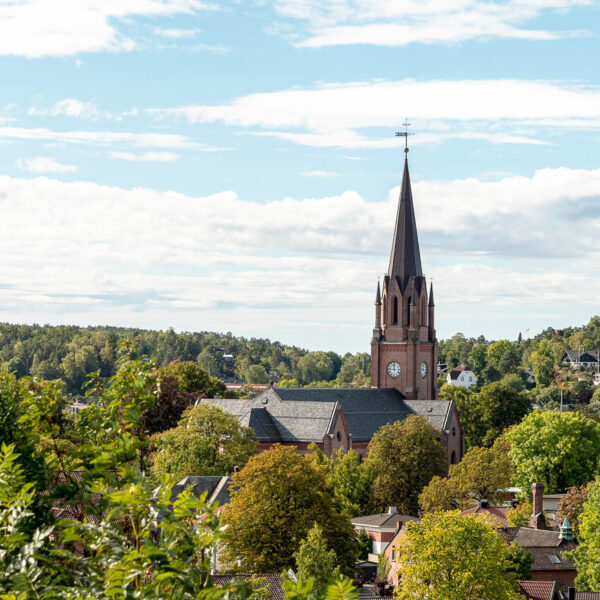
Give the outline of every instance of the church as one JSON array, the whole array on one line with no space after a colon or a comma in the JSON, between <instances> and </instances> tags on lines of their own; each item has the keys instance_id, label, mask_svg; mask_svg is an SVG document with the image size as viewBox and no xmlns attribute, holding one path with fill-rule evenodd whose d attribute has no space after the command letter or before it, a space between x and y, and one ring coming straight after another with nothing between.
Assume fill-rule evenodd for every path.
<instances>
[{"instance_id":1,"label":"church","mask_svg":"<svg viewBox=\"0 0 600 600\"><path fill-rule=\"evenodd\" d=\"M267 449L276 443L296 446L299 452L305 452L309 444L316 443L329 457L340 448L351 449L366 457L369 442L380 427L415 414L423 415L440 433L440 440L446 449L449 465L459 462L464 453L464 436L453 401L438 400L437 379L437 360L438 344L435 331L433 286L428 289L422 268L408 163L406 156L388 270L381 284L377 283L375 302L375 320L371 345L371 387L367 389L357 388L272 388L250 400L218 399L203 400L217 405L238 417L242 423L254 430L261 449Z\"/></svg>"}]
</instances>

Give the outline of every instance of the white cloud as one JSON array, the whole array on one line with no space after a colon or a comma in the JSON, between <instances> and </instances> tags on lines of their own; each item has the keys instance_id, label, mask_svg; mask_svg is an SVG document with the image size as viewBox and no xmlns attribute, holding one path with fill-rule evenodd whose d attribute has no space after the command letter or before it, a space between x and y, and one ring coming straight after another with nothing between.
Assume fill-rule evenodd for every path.
<instances>
[{"instance_id":1,"label":"white cloud","mask_svg":"<svg viewBox=\"0 0 600 600\"><path fill-rule=\"evenodd\" d=\"M13 55L34 58L46 56L66 56L84 52L113 51L129 51L135 48L136 42L118 30L119 23L134 17L168 17L179 14L191 14L199 10L216 9L215 5L195 0L101 0L63 0L58 4L44 0L0 0L0 55Z\"/></svg>"},{"instance_id":2,"label":"white cloud","mask_svg":"<svg viewBox=\"0 0 600 600\"><path fill-rule=\"evenodd\" d=\"M273 5L280 16L299 22L299 27L287 36L299 46L318 48L318 47L357 44L369 44L385 46L401 46L413 43L457 43L465 40L499 38L538 40L552 40L560 38L586 34L586 32L527 28L527 23L551 11L564 11L591 4L589 0L551 0L541 3L534 0L514 0L510 2L483 2L479 0L377 0L273 0Z\"/></svg>"},{"instance_id":3,"label":"white cloud","mask_svg":"<svg viewBox=\"0 0 600 600\"><path fill-rule=\"evenodd\" d=\"M221 105L193 105L149 111L158 117L181 116L193 123L221 121L229 125L253 128L253 133L273 136L300 144L319 147L370 148L394 147L398 143L388 134L408 116L419 135L411 139L411 144L434 143L450 139L479 139L493 143L538 144L548 143L548 133L557 127L600 128L600 88L557 82L507 79L501 80L441 80L419 81L407 79L399 81L382 80L347 83L322 84L314 87L250 94ZM386 134L380 135L377 128L386 128Z\"/></svg>"},{"instance_id":4,"label":"white cloud","mask_svg":"<svg viewBox=\"0 0 600 600\"><path fill-rule=\"evenodd\" d=\"M166 151L160 152L154 152L150 151L138 154L127 152L119 152L116 151L108 153L110 158L134 162L171 162L178 159L179 155L175 153Z\"/></svg>"},{"instance_id":5,"label":"white cloud","mask_svg":"<svg viewBox=\"0 0 600 600\"><path fill-rule=\"evenodd\" d=\"M83 144L105 146L112 146L116 144L120 144L137 147L168 148L192 148L202 151L216 151L226 149L209 147L193 141L189 137L176 134L156 133L151 132L141 133L106 131L88 131L84 130L68 131L56 131L44 128L0 127L0 139L38 140L71 144Z\"/></svg>"},{"instance_id":6,"label":"white cloud","mask_svg":"<svg viewBox=\"0 0 600 600\"><path fill-rule=\"evenodd\" d=\"M340 177L340 174L335 172L320 170L310 170L302 173L302 175L306 177L329 178L336 177Z\"/></svg>"},{"instance_id":7,"label":"white cloud","mask_svg":"<svg viewBox=\"0 0 600 600\"><path fill-rule=\"evenodd\" d=\"M190 29L164 28L160 28L156 27L153 30L156 34L166 38L173 39L188 39L193 37L197 35L201 30L196 28Z\"/></svg>"},{"instance_id":8,"label":"white cloud","mask_svg":"<svg viewBox=\"0 0 600 600\"><path fill-rule=\"evenodd\" d=\"M47 178L19 179L0 176L0 273L0 320L107 322L145 326L230 330L304 343L353 350L368 343L373 291L377 276L386 268L397 201L397 188L381 201L368 201L352 190L323 198L287 198L263 203L245 201L232 191L202 197L138 188L130 190L84 182L66 183ZM489 182L473 178L445 182L417 181L413 187L425 274L434 276L442 336L458 331L503 335L490 330L489 310L505 317L506 327L516 327L515 320L531 313L542 325L549 322L575 323L596 309L600 286L596 268L600 258L600 170L542 169L530 177L508 176Z\"/></svg>"},{"instance_id":9,"label":"white cloud","mask_svg":"<svg viewBox=\"0 0 600 600\"><path fill-rule=\"evenodd\" d=\"M80 118L96 118L101 114L97 106L94 101L82 102L73 98L68 98L57 102L51 112L52 116L61 115Z\"/></svg>"},{"instance_id":10,"label":"white cloud","mask_svg":"<svg viewBox=\"0 0 600 600\"><path fill-rule=\"evenodd\" d=\"M62 164L50 158L41 156L30 159L17 159L16 163L15 163L18 168L37 174L44 173L68 173L77 171L77 167L73 165Z\"/></svg>"}]
</instances>

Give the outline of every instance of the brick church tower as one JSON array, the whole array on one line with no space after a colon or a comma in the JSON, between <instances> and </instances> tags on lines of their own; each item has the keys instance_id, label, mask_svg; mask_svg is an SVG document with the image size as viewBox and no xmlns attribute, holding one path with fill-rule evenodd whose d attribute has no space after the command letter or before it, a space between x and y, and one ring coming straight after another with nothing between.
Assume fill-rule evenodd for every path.
<instances>
[{"instance_id":1,"label":"brick church tower","mask_svg":"<svg viewBox=\"0 0 600 600\"><path fill-rule=\"evenodd\" d=\"M437 399L437 365L438 345L434 324L434 302L432 285L428 295L426 280L422 272L417 231L407 158L405 159L404 170L388 272L383 279L383 285L377 284L375 308L375 324L371 346L371 386L375 388L395 388L408 399Z\"/></svg>"}]
</instances>

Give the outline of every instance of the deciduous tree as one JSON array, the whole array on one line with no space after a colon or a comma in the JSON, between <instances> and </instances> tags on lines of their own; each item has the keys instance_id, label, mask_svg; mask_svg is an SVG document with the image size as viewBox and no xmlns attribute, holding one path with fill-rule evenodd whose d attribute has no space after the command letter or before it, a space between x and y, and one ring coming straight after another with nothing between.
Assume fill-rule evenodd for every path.
<instances>
[{"instance_id":1,"label":"deciduous tree","mask_svg":"<svg viewBox=\"0 0 600 600\"><path fill-rule=\"evenodd\" d=\"M580 517L579 525L578 546L571 554L575 561L577 572L576 585L578 590L600 592L600 479L589 485L589 494Z\"/></svg>"},{"instance_id":2,"label":"deciduous tree","mask_svg":"<svg viewBox=\"0 0 600 600\"><path fill-rule=\"evenodd\" d=\"M557 514L558 519L562 521L567 518L571 524L575 536L578 536L580 519L590 492L586 486L582 486L569 488L559 502Z\"/></svg>"},{"instance_id":3,"label":"deciduous tree","mask_svg":"<svg viewBox=\"0 0 600 600\"><path fill-rule=\"evenodd\" d=\"M437 430L421 415L411 415L404 420L385 425L378 430L370 442L368 461L372 465L374 476L372 499L373 505L383 511L389 506L397 506L399 512L411 515L417 515L419 494L435 475L444 476L447 472L447 461L446 452L440 441L441 433Z\"/></svg>"},{"instance_id":4,"label":"deciduous tree","mask_svg":"<svg viewBox=\"0 0 600 600\"><path fill-rule=\"evenodd\" d=\"M419 521L407 523L405 535L399 539L396 548L397 560L400 566L397 596L398 600L413 600L418 597L434 600L517 600L522 596L518 594L511 549L498 534L492 524L477 516L462 516L457 512L427 514Z\"/></svg>"},{"instance_id":5,"label":"deciduous tree","mask_svg":"<svg viewBox=\"0 0 600 600\"><path fill-rule=\"evenodd\" d=\"M343 567L353 565L357 550L352 528L346 514L342 515L335 511L329 492L325 467L317 465L314 461L297 453L294 447L277 445L266 452L253 456L239 473L234 474L231 489L231 502L224 518L229 527L224 559L233 568L252 573L278 572L295 566L294 556L303 540L315 523L320 523L329 548L335 551L338 564Z\"/></svg>"},{"instance_id":6,"label":"deciduous tree","mask_svg":"<svg viewBox=\"0 0 600 600\"><path fill-rule=\"evenodd\" d=\"M195 475L227 475L232 472L234 466L243 466L251 455L258 451L253 430L241 425L237 417L208 402L202 403L186 410L178 426L156 436L157 449L152 458L151 472L157 482L166 474L171 474L178 480L186 476Z\"/></svg>"},{"instance_id":7,"label":"deciduous tree","mask_svg":"<svg viewBox=\"0 0 600 600\"><path fill-rule=\"evenodd\" d=\"M514 483L525 490L529 489L532 482L543 482L547 493L562 493L566 488L586 484L594 477L600 457L600 423L586 417L579 413L566 413L536 410L508 432L507 437L511 445L510 454L514 467Z\"/></svg>"}]
</instances>

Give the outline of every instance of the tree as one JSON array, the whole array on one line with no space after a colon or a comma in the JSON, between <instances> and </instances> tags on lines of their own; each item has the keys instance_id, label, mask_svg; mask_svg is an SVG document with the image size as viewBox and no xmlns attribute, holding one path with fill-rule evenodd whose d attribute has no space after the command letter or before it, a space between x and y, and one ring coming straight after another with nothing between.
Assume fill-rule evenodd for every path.
<instances>
[{"instance_id":1,"label":"tree","mask_svg":"<svg viewBox=\"0 0 600 600\"><path fill-rule=\"evenodd\" d=\"M163 377L169 377L174 378L177 382L177 388L180 393L192 392L199 393L206 393L210 387L211 383L208 373L196 363L192 361L176 361L160 369L160 375Z\"/></svg>"},{"instance_id":2,"label":"tree","mask_svg":"<svg viewBox=\"0 0 600 600\"><path fill-rule=\"evenodd\" d=\"M536 350L531 353L528 359L534 374L537 385L548 385L552 382L555 361L551 342L548 340L541 340L536 349Z\"/></svg>"},{"instance_id":3,"label":"tree","mask_svg":"<svg viewBox=\"0 0 600 600\"><path fill-rule=\"evenodd\" d=\"M476 447L469 449L461 461L456 465L449 465L449 478L434 477L418 498L420 507L424 512L433 512L441 510L449 510L458 508L463 510L472 505L474 501L486 499L493 503L497 500L497 491L510 485L511 465L506 450L506 442L500 437L492 448Z\"/></svg>"},{"instance_id":4,"label":"tree","mask_svg":"<svg viewBox=\"0 0 600 600\"><path fill-rule=\"evenodd\" d=\"M352 516L358 516L364 513L368 505L373 477L371 466L369 462L363 462L358 454L352 450L346 452L340 447L333 463L330 481L330 485L334 495L333 498L334 504L338 512L344 512Z\"/></svg>"},{"instance_id":5,"label":"tree","mask_svg":"<svg viewBox=\"0 0 600 600\"><path fill-rule=\"evenodd\" d=\"M368 462L372 465L374 476L372 491L372 501L374 506L382 510L390 506L397 506L400 513L418 515L418 496L434 476L444 476L447 471L447 460L446 453L439 440L441 434L421 415L411 415L404 420L385 425L378 430L369 444Z\"/></svg>"},{"instance_id":6,"label":"tree","mask_svg":"<svg viewBox=\"0 0 600 600\"><path fill-rule=\"evenodd\" d=\"M515 346L508 340L503 339L491 344L487 348L488 363L495 367L496 369L500 370L500 363L502 358L508 353L515 353Z\"/></svg>"},{"instance_id":7,"label":"tree","mask_svg":"<svg viewBox=\"0 0 600 600\"><path fill-rule=\"evenodd\" d=\"M178 426L156 436L157 450L153 456L151 471L156 481L160 481L165 474L171 474L178 480L191 475L229 475L235 466L243 466L251 455L255 454L258 450L253 430L241 425L237 417L208 402L204 402L186 410Z\"/></svg>"},{"instance_id":8,"label":"tree","mask_svg":"<svg viewBox=\"0 0 600 600\"><path fill-rule=\"evenodd\" d=\"M335 552L337 564L343 567L353 565L357 551L352 528L347 516L338 514L333 507L328 488L325 468L297 453L295 447L274 445L270 450L251 457L246 466L232 476L231 493L231 502L223 520L228 526L228 537L223 555L226 563L242 572L258 573L275 572L295 567L295 554L315 523L321 524L328 547Z\"/></svg>"},{"instance_id":9,"label":"tree","mask_svg":"<svg viewBox=\"0 0 600 600\"><path fill-rule=\"evenodd\" d=\"M507 437L511 445L509 453L514 466L514 483L523 489L528 490L532 482L543 482L547 493L562 493L566 488L586 484L592 479L597 468L600 457L600 423L586 417L579 413L566 413L535 410L520 423L509 430Z\"/></svg>"},{"instance_id":10,"label":"tree","mask_svg":"<svg viewBox=\"0 0 600 600\"><path fill-rule=\"evenodd\" d=\"M481 441L485 435L485 431L477 396L474 392L460 386L453 386L446 384L442 386L439 395L440 399L447 400L453 400L457 408L464 434L467 448L477 445L481 445Z\"/></svg>"},{"instance_id":11,"label":"tree","mask_svg":"<svg viewBox=\"0 0 600 600\"><path fill-rule=\"evenodd\" d=\"M514 373L518 370L520 363L519 357L517 354L516 348L513 346L504 352L501 357L498 363L497 367L500 373L505 376L509 374Z\"/></svg>"},{"instance_id":12,"label":"tree","mask_svg":"<svg viewBox=\"0 0 600 600\"><path fill-rule=\"evenodd\" d=\"M413 600L418 597L434 600L519 600L511 549L496 532L494 525L474 515L462 516L457 512L427 514L419 521L407 523L405 536L399 539L396 549L397 560L399 564L399 581L396 596L399 600Z\"/></svg>"},{"instance_id":13,"label":"tree","mask_svg":"<svg viewBox=\"0 0 600 600\"><path fill-rule=\"evenodd\" d=\"M589 485L589 494L579 521L578 547L570 554L570 558L574 559L578 576L575 582L578 590L600 592L600 479Z\"/></svg>"},{"instance_id":14,"label":"tree","mask_svg":"<svg viewBox=\"0 0 600 600\"><path fill-rule=\"evenodd\" d=\"M559 502L557 514L557 518L561 521L567 518L572 526L575 537L578 537L580 518L585 506L585 503L589 496L589 489L582 485L581 486L568 488L565 494Z\"/></svg>"},{"instance_id":15,"label":"tree","mask_svg":"<svg viewBox=\"0 0 600 600\"><path fill-rule=\"evenodd\" d=\"M176 427L182 417L184 410L193 406L195 399L193 395L189 393L179 393L177 380L172 377L164 376L160 383L160 394L153 405L144 412L143 419L145 431L150 435L162 432Z\"/></svg>"},{"instance_id":16,"label":"tree","mask_svg":"<svg viewBox=\"0 0 600 600\"><path fill-rule=\"evenodd\" d=\"M305 355L299 359L297 366L304 380L308 382L324 380L327 381L333 376L333 368L334 368L332 359L325 352L314 352Z\"/></svg>"},{"instance_id":17,"label":"tree","mask_svg":"<svg viewBox=\"0 0 600 600\"><path fill-rule=\"evenodd\" d=\"M499 381L503 377L499 370L495 368L492 364L488 364L486 368L482 371L483 378L486 383L491 383Z\"/></svg>"},{"instance_id":18,"label":"tree","mask_svg":"<svg viewBox=\"0 0 600 600\"><path fill-rule=\"evenodd\" d=\"M252 364L247 367L244 371L244 379L246 383L255 384L264 384L269 382L269 378L263 365L256 364Z\"/></svg>"},{"instance_id":19,"label":"tree","mask_svg":"<svg viewBox=\"0 0 600 600\"><path fill-rule=\"evenodd\" d=\"M365 560L368 558L368 554L372 552L372 541L367 532L364 528L361 528L357 535L358 551L358 558L361 560Z\"/></svg>"},{"instance_id":20,"label":"tree","mask_svg":"<svg viewBox=\"0 0 600 600\"><path fill-rule=\"evenodd\" d=\"M506 514L507 521L511 527L525 527L529 526L530 521L533 510L532 502L528 500L520 501L516 506L511 507Z\"/></svg>"},{"instance_id":21,"label":"tree","mask_svg":"<svg viewBox=\"0 0 600 600\"><path fill-rule=\"evenodd\" d=\"M478 344L473 347L468 356L468 363L477 377L479 379L483 378L483 372L487 365L487 346L483 344Z\"/></svg>"},{"instance_id":22,"label":"tree","mask_svg":"<svg viewBox=\"0 0 600 600\"><path fill-rule=\"evenodd\" d=\"M525 383L520 375L516 373L511 373L504 376L500 381L501 384L511 388L517 392L521 392L525 390Z\"/></svg>"},{"instance_id":23,"label":"tree","mask_svg":"<svg viewBox=\"0 0 600 600\"><path fill-rule=\"evenodd\" d=\"M339 567L336 566L337 562L337 558L335 552L329 549L322 528L316 523L308 533L306 539L301 542L298 550L294 555L297 567L297 577L301 582L305 582L313 578L314 584L311 596L314 600L318 600L324 596L329 581L339 575Z\"/></svg>"},{"instance_id":24,"label":"tree","mask_svg":"<svg viewBox=\"0 0 600 600\"><path fill-rule=\"evenodd\" d=\"M484 385L477 397L477 401L485 434L480 441L480 445L490 446L497 437L507 428L521 421L531 410L531 405L526 395L498 382Z\"/></svg>"}]
</instances>

